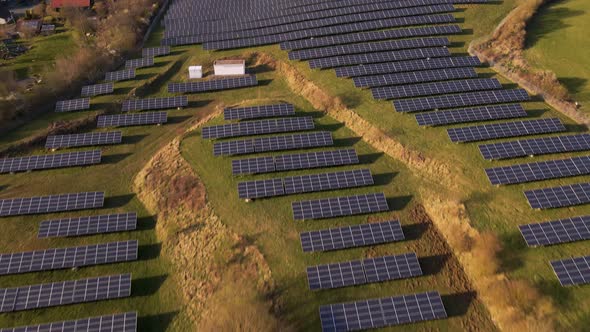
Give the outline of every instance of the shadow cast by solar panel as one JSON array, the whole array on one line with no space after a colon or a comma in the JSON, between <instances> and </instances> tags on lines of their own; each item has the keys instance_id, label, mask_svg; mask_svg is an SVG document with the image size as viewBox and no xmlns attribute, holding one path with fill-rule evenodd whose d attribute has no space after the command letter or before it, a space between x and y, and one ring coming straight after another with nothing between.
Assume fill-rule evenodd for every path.
<instances>
[{"instance_id":1,"label":"shadow cast by solar panel","mask_svg":"<svg viewBox=\"0 0 590 332\"><path fill-rule=\"evenodd\" d=\"M448 317L456 317L465 315L476 297L477 293L473 291L464 292L446 295L442 295L441 298L444 306L447 313Z\"/></svg>"},{"instance_id":2,"label":"shadow cast by solar panel","mask_svg":"<svg viewBox=\"0 0 590 332\"><path fill-rule=\"evenodd\" d=\"M98 103L92 103L89 110L91 111L95 111L100 110L112 113L113 112L120 112L122 106L118 103L112 102L100 102Z\"/></svg>"},{"instance_id":3,"label":"shadow cast by solar panel","mask_svg":"<svg viewBox=\"0 0 590 332\"><path fill-rule=\"evenodd\" d=\"M184 108L197 108L204 107L212 103L212 100L199 100L197 101L189 101L187 107Z\"/></svg>"},{"instance_id":4,"label":"shadow cast by solar panel","mask_svg":"<svg viewBox=\"0 0 590 332\"><path fill-rule=\"evenodd\" d=\"M445 266L450 257L450 254L440 254L436 255L421 257L418 258L424 276L437 275Z\"/></svg>"},{"instance_id":5,"label":"shadow cast by solar panel","mask_svg":"<svg viewBox=\"0 0 590 332\"><path fill-rule=\"evenodd\" d=\"M155 276L136 279L132 279L132 288L131 297L140 297L149 296L157 293L160 288L165 281L168 277L168 275L158 275L160 276Z\"/></svg>"},{"instance_id":6,"label":"shadow cast by solar panel","mask_svg":"<svg viewBox=\"0 0 590 332\"><path fill-rule=\"evenodd\" d=\"M423 234L427 231L429 227L428 223L421 222L419 223L415 223L407 225L403 225L402 228L403 233L406 240L411 241L420 239Z\"/></svg>"},{"instance_id":7,"label":"shadow cast by solar panel","mask_svg":"<svg viewBox=\"0 0 590 332\"><path fill-rule=\"evenodd\" d=\"M150 66L150 68L157 68L166 66L172 62L170 61L160 61L158 62L154 62L154 65Z\"/></svg>"},{"instance_id":8,"label":"shadow cast by solar panel","mask_svg":"<svg viewBox=\"0 0 590 332\"><path fill-rule=\"evenodd\" d=\"M466 43L465 42L461 42L456 41L452 42L451 41L450 45L446 46L449 48L453 48L464 47Z\"/></svg>"},{"instance_id":9,"label":"shadow cast by solar panel","mask_svg":"<svg viewBox=\"0 0 590 332\"><path fill-rule=\"evenodd\" d=\"M161 253L162 245L161 243L156 243L154 244L144 245L140 245L138 248L138 261L143 261L155 259L159 257Z\"/></svg>"},{"instance_id":10,"label":"shadow cast by solar panel","mask_svg":"<svg viewBox=\"0 0 590 332\"><path fill-rule=\"evenodd\" d=\"M538 290L544 295L549 296L553 299L554 304L555 304L559 307L567 308L571 305L571 301L573 296L573 288L567 287L563 287L557 279L549 279L547 280L542 280L538 281L535 285Z\"/></svg>"},{"instance_id":11,"label":"shadow cast by solar panel","mask_svg":"<svg viewBox=\"0 0 590 332\"><path fill-rule=\"evenodd\" d=\"M528 248L520 232L519 231L515 231L508 234L502 235L501 238L503 244L503 248L498 255L500 262L500 270L507 272L511 272L521 268L524 263L525 259L524 255L525 255Z\"/></svg>"},{"instance_id":12,"label":"shadow cast by solar panel","mask_svg":"<svg viewBox=\"0 0 590 332\"><path fill-rule=\"evenodd\" d=\"M137 331L163 331L167 330L174 317L178 314L178 310L173 312L169 312L155 315L139 316L137 320Z\"/></svg>"},{"instance_id":13,"label":"shadow cast by solar panel","mask_svg":"<svg viewBox=\"0 0 590 332\"><path fill-rule=\"evenodd\" d=\"M175 116L171 117L168 117L167 122L169 124L176 124L181 123L191 118L191 116Z\"/></svg>"},{"instance_id":14,"label":"shadow cast by solar panel","mask_svg":"<svg viewBox=\"0 0 590 332\"><path fill-rule=\"evenodd\" d=\"M346 137L348 138L343 138L333 139L334 145L334 147L352 147L362 139L361 137Z\"/></svg>"},{"instance_id":15,"label":"shadow cast by solar panel","mask_svg":"<svg viewBox=\"0 0 590 332\"><path fill-rule=\"evenodd\" d=\"M486 72L484 73L478 73L478 78L492 78L498 75L497 74L496 72Z\"/></svg>"},{"instance_id":16,"label":"shadow cast by solar panel","mask_svg":"<svg viewBox=\"0 0 590 332\"><path fill-rule=\"evenodd\" d=\"M115 154L105 155L101 157L101 164L115 164L122 161L132 154L133 153L121 153L119 154Z\"/></svg>"},{"instance_id":17,"label":"shadow cast by solar panel","mask_svg":"<svg viewBox=\"0 0 590 332\"><path fill-rule=\"evenodd\" d=\"M137 219L137 226L136 230L139 231L148 230L152 230L155 228L157 221L155 216L145 216L147 217L142 217Z\"/></svg>"},{"instance_id":18,"label":"shadow cast by solar panel","mask_svg":"<svg viewBox=\"0 0 590 332\"><path fill-rule=\"evenodd\" d=\"M326 131L335 131L345 126L344 125L343 123L322 124L317 124L316 122L315 126L315 130Z\"/></svg>"},{"instance_id":19,"label":"shadow cast by solar panel","mask_svg":"<svg viewBox=\"0 0 590 332\"><path fill-rule=\"evenodd\" d=\"M390 210L402 210L409 204L413 197L414 196L408 195L407 196L403 196L393 197L387 198L387 202Z\"/></svg>"},{"instance_id":20,"label":"shadow cast by solar panel","mask_svg":"<svg viewBox=\"0 0 590 332\"><path fill-rule=\"evenodd\" d=\"M473 29L469 28L465 29L462 29L462 32L459 34L456 35L473 35L474 31Z\"/></svg>"},{"instance_id":21,"label":"shadow cast by solar panel","mask_svg":"<svg viewBox=\"0 0 590 332\"><path fill-rule=\"evenodd\" d=\"M454 23L458 24L465 23L465 18L461 17L457 18L456 18Z\"/></svg>"},{"instance_id":22,"label":"shadow cast by solar panel","mask_svg":"<svg viewBox=\"0 0 590 332\"><path fill-rule=\"evenodd\" d=\"M103 208L116 208L124 206L130 202L132 198L134 198L135 194L127 194L123 195L120 195L108 197L105 198L105 203Z\"/></svg>"},{"instance_id":23,"label":"shadow cast by solar panel","mask_svg":"<svg viewBox=\"0 0 590 332\"><path fill-rule=\"evenodd\" d=\"M134 79L137 80L146 80L156 76L158 74L152 73L145 73L137 75L136 75Z\"/></svg>"},{"instance_id":24,"label":"shadow cast by solar panel","mask_svg":"<svg viewBox=\"0 0 590 332\"><path fill-rule=\"evenodd\" d=\"M462 52L456 51L458 52L454 52L453 51L452 56L457 57L461 57L472 56L467 52Z\"/></svg>"},{"instance_id":25,"label":"shadow cast by solar panel","mask_svg":"<svg viewBox=\"0 0 590 332\"><path fill-rule=\"evenodd\" d=\"M122 143L125 144L136 144L138 143L146 137L149 135L130 135L128 136L123 136Z\"/></svg>"},{"instance_id":26,"label":"shadow cast by solar panel","mask_svg":"<svg viewBox=\"0 0 590 332\"><path fill-rule=\"evenodd\" d=\"M528 116L533 117L540 117L549 111L546 109L533 109L531 110L526 110Z\"/></svg>"},{"instance_id":27,"label":"shadow cast by solar panel","mask_svg":"<svg viewBox=\"0 0 590 332\"><path fill-rule=\"evenodd\" d=\"M378 152L376 153L363 154L358 156L360 165L361 164L371 164L375 162L381 158L384 154L385 153L379 152Z\"/></svg>"},{"instance_id":28,"label":"shadow cast by solar panel","mask_svg":"<svg viewBox=\"0 0 590 332\"><path fill-rule=\"evenodd\" d=\"M258 80L257 83L258 83L257 86L267 86L274 80L270 79L266 79L262 80Z\"/></svg>"},{"instance_id":29,"label":"shadow cast by solar panel","mask_svg":"<svg viewBox=\"0 0 590 332\"><path fill-rule=\"evenodd\" d=\"M571 132L581 133L582 132L586 132L588 131L588 127L586 125L582 124L565 124L566 131Z\"/></svg>"},{"instance_id":30,"label":"shadow cast by solar panel","mask_svg":"<svg viewBox=\"0 0 590 332\"><path fill-rule=\"evenodd\" d=\"M397 176L398 172L389 172L387 173L373 174L373 180L375 185L387 185L391 183L396 176Z\"/></svg>"},{"instance_id":31,"label":"shadow cast by solar panel","mask_svg":"<svg viewBox=\"0 0 590 332\"><path fill-rule=\"evenodd\" d=\"M519 88L519 85L515 83L503 83L502 86L504 89L515 89Z\"/></svg>"}]
</instances>

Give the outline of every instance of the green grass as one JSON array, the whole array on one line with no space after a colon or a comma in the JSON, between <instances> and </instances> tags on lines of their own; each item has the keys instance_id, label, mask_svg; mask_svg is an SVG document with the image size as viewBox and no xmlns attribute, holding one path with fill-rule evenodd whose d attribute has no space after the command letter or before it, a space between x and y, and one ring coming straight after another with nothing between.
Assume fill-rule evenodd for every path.
<instances>
[{"instance_id":1,"label":"green grass","mask_svg":"<svg viewBox=\"0 0 590 332\"><path fill-rule=\"evenodd\" d=\"M565 85L573 96L575 101L581 103L582 109L586 112L590 111L588 105L590 101L590 47L588 47L588 31L590 27L590 2L583 0L556 0L542 7L534 17L527 29L526 56L533 66L540 69L547 69L555 72L561 83Z\"/></svg>"},{"instance_id":2,"label":"green grass","mask_svg":"<svg viewBox=\"0 0 590 332\"><path fill-rule=\"evenodd\" d=\"M4 69L13 70L16 72L18 79L24 79L41 72L47 68L52 66L55 60L58 55L66 55L74 53L77 47L71 32L62 27L56 29L56 33L48 36L37 36L29 40L22 40L18 42L30 48L25 53L10 60L0 60L0 64L5 65Z\"/></svg>"}]
</instances>

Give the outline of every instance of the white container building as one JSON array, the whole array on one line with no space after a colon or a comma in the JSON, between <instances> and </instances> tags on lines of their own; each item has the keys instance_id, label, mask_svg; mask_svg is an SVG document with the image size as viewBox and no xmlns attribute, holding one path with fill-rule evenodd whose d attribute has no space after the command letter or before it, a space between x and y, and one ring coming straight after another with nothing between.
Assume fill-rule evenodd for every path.
<instances>
[{"instance_id":1,"label":"white container building","mask_svg":"<svg viewBox=\"0 0 590 332\"><path fill-rule=\"evenodd\" d=\"M217 76L226 76L241 75L245 75L245 60L235 59L237 60L216 60L214 63L214 74Z\"/></svg>"}]
</instances>

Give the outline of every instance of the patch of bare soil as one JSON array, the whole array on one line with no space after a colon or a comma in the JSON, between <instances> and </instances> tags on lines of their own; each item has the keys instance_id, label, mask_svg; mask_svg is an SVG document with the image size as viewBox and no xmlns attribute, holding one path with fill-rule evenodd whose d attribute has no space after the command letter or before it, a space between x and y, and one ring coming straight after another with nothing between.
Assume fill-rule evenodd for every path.
<instances>
[{"instance_id":1,"label":"patch of bare soil","mask_svg":"<svg viewBox=\"0 0 590 332\"><path fill-rule=\"evenodd\" d=\"M176 269L174 277L184 304L183 309L194 325L195 331L266 331L289 330L279 319L277 314L280 304L274 296L275 287L271 272L263 256L258 249L244 238L228 229L216 215L208 203L204 185L180 154L181 135L159 151L136 177L134 181L135 192L150 212L157 216L156 234L162 243L162 253L172 262ZM197 127L221 111L219 106L218 111L194 123L192 127Z\"/></svg>"}]
</instances>

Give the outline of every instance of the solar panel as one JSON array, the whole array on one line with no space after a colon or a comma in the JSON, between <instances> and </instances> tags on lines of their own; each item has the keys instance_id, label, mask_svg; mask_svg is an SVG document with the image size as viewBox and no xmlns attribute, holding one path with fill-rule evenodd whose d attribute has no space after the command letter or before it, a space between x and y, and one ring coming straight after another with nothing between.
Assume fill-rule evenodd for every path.
<instances>
[{"instance_id":1,"label":"solar panel","mask_svg":"<svg viewBox=\"0 0 590 332\"><path fill-rule=\"evenodd\" d=\"M233 137L266 134L284 132L310 130L314 128L313 118L309 116L303 117L285 118L261 120L235 123L230 124L206 127L202 128L202 138L207 139L213 139Z\"/></svg>"},{"instance_id":2,"label":"solar panel","mask_svg":"<svg viewBox=\"0 0 590 332\"><path fill-rule=\"evenodd\" d=\"M578 183L576 184L532 190L525 191L524 193L530 205L534 209L543 209L565 207L590 203L590 183Z\"/></svg>"},{"instance_id":3,"label":"solar panel","mask_svg":"<svg viewBox=\"0 0 590 332\"><path fill-rule=\"evenodd\" d=\"M485 169L488 178L493 185L513 184L544 180L584 175L590 174L590 156L578 157L563 159L529 163L500 167L491 168Z\"/></svg>"},{"instance_id":4,"label":"solar panel","mask_svg":"<svg viewBox=\"0 0 590 332\"><path fill-rule=\"evenodd\" d=\"M261 157L259 158L254 158L244 159L232 160L232 175L250 174L265 173L272 172L276 171L273 157Z\"/></svg>"},{"instance_id":5,"label":"solar panel","mask_svg":"<svg viewBox=\"0 0 590 332\"><path fill-rule=\"evenodd\" d=\"M384 193L373 193L367 194L348 196L336 197L314 200L292 202L293 215L295 220L305 220L327 218L388 211L389 209Z\"/></svg>"},{"instance_id":6,"label":"solar panel","mask_svg":"<svg viewBox=\"0 0 590 332\"><path fill-rule=\"evenodd\" d=\"M60 135L47 136L45 147L47 149L54 149L76 147L103 145L112 144L120 144L122 141L122 133L119 131L114 131L110 132L102 132L78 134Z\"/></svg>"},{"instance_id":7,"label":"solar panel","mask_svg":"<svg viewBox=\"0 0 590 332\"><path fill-rule=\"evenodd\" d=\"M53 24L43 24L41 27L40 32L42 33L46 33L55 32L56 26Z\"/></svg>"},{"instance_id":8,"label":"solar panel","mask_svg":"<svg viewBox=\"0 0 590 332\"><path fill-rule=\"evenodd\" d=\"M114 86L112 82L107 83L97 84L92 85L84 86L83 85L81 93L82 97L88 97L113 93L114 89Z\"/></svg>"},{"instance_id":9,"label":"solar panel","mask_svg":"<svg viewBox=\"0 0 590 332\"><path fill-rule=\"evenodd\" d=\"M134 67L130 69L126 69L117 71L110 72L105 73L105 81L120 81L135 78L136 75Z\"/></svg>"},{"instance_id":10,"label":"solar panel","mask_svg":"<svg viewBox=\"0 0 590 332\"><path fill-rule=\"evenodd\" d=\"M127 60L126 59L125 66L126 69L139 68L153 66L154 64L154 58L152 57L142 57L144 58L140 58Z\"/></svg>"},{"instance_id":11,"label":"solar panel","mask_svg":"<svg viewBox=\"0 0 590 332\"><path fill-rule=\"evenodd\" d=\"M444 26L430 26L398 29L374 31L336 35L323 37L305 39L289 41L281 43L281 49L286 50L290 50L303 49L344 44L365 42L379 40L395 39L424 36L457 34L463 31L458 25L446 25Z\"/></svg>"},{"instance_id":12,"label":"solar panel","mask_svg":"<svg viewBox=\"0 0 590 332\"><path fill-rule=\"evenodd\" d=\"M590 150L590 134L575 135L548 137L530 139L490 144L480 145L479 148L482 155L485 159L494 160L546 154L570 152L579 151Z\"/></svg>"},{"instance_id":13,"label":"solar panel","mask_svg":"<svg viewBox=\"0 0 590 332\"><path fill-rule=\"evenodd\" d=\"M393 85L417 83L440 81L463 78L474 78L478 75L472 67L461 67L459 68L452 68L432 70L408 72L380 75L354 77L353 81L356 87L376 87ZM371 89L375 95L375 91L381 91L378 89Z\"/></svg>"},{"instance_id":14,"label":"solar panel","mask_svg":"<svg viewBox=\"0 0 590 332\"><path fill-rule=\"evenodd\" d=\"M341 149L339 150L325 151L297 154L278 155L274 159L276 171L282 171L302 169L307 169L324 167L357 164L359 163L358 157L354 149Z\"/></svg>"},{"instance_id":15,"label":"solar panel","mask_svg":"<svg viewBox=\"0 0 590 332\"><path fill-rule=\"evenodd\" d=\"M442 300L438 292L428 292L384 298L364 300L354 302L333 304L320 306L320 316L322 327L322 331L349 331L384 327L430 320L447 318L447 315Z\"/></svg>"},{"instance_id":16,"label":"solar panel","mask_svg":"<svg viewBox=\"0 0 590 332\"><path fill-rule=\"evenodd\" d=\"M168 83L168 93L188 93L203 92L214 91L246 87L256 86L258 83L255 75L249 75L247 76L232 78L223 78L197 82L175 83Z\"/></svg>"},{"instance_id":17,"label":"solar panel","mask_svg":"<svg viewBox=\"0 0 590 332\"><path fill-rule=\"evenodd\" d=\"M66 100L62 101L58 101L56 104L55 112L68 112L81 110L85 110L90 108L90 98L79 98L81 99Z\"/></svg>"},{"instance_id":18,"label":"solar panel","mask_svg":"<svg viewBox=\"0 0 590 332\"><path fill-rule=\"evenodd\" d=\"M405 254L387 256L337 263L307 267L307 276L310 290L328 289L356 285L408 278L422 275L422 271L417 257L415 253L407 253Z\"/></svg>"},{"instance_id":19,"label":"solar panel","mask_svg":"<svg viewBox=\"0 0 590 332\"><path fill-rule=\"evenodd\" d=\"M547 118L545 119L529 120L512 122L508 122L474 126L457 128L450 128L447 132L452 142L469 142L501 138L522 136L538 134L560 132L565 131L565 127L558 118Z\"/></svg>"},{"instance_id":20,"label":"solar panel","mask_svg":"<svg viewBox=\"0 0 590 332\"><path fill-rule=\"evenodd\" d=\"M157 109L165 109L185 107L188 106L188 96L176 96L174 97L148 98L144 99L130 99L123 101L122 107L122 111L150 110Z\"/></svg>"},{"instance_id":21,"label":"solar panel","mask_svg":"<svg viewBox=\"0 0 590 332\"><path fill-rule=\"evenodd\" d=\"M314 59L309 61L310 68L317 69L331 68L355 64L367 64L414 59L419 59L439 57L447 57L451 55L449 50L445 47L433 47L429 48L424 48L394 51L377 52L361 54L348 55Z\"/></svg>"},{"instance_id":22,"label":"solar panel","mask_svg":"<svg viewBox=\"0 0 590 332\"><path fill-rule=\"evenodd\" d=\"M528 116L523 107L519 104L506 104L504 105L496 105L462 109L421 113L416 114L416 120L420 126L434 126L460 123L475 122L491 120L509 119Z\"/></svg>"},{"instance_id":23,"label":"solar panel","mask_svg":"<svg viewBox=\"0 0 590 332\"><path fill-rule=\"evenodd\" d=\"M420 96L437 95L449 93L466 92L485 90L500 89L503 87L497 79L481 78L476 78L474 79L462 80L439 82L425 83L409 85L392 86L372 89L372 94L375 99L391 99L415 97Z\"/></svg>"},{"instance_id":24,"label":"solar panel","mask_svg":"<svg viewBox=\"0 0 590 332\"><path fill-rule=\"evenodd\" d=\"M103 206L104 202L104 192L83 192L79 193L72 193L35 197L8 199L4 199L0 200L0 217L20 215L59 212L86 209L99 208Z\"/></svg>"},{"instance_id":25,"label":"solar panel","mask_svg":"<svg viewBox=\"0 0 590 332\"><path fill-rule=\"evenodd\" d=\"M237 155L242 154L268 152L275 151L300 149L329 146L333 146L333 140L330 132L321 131L317 132L301 134L275 136L244 140L214 143L214 156L225 155Z\"/></svg>"},{"instance_id":26,"label":"solar panel","mask_svg":"<svg viewBox=\"0 0 590 332\"><path fill-rule=\"evenodd\" d=\"M396 220L382 222L372 223L341 227L300 233L300 241L304 252L312 252L336 250L364 246L400 241L405 239L400 222Z\"/></svg>"},{"instance_id":27,"label":"solar panel","mask_svg":"<svg viewBox=\"0 0 590 332\"><path fill-rule=\"evenodd\" d=\"M160 47L156 47L146 48L142 49L142 57L155 57L163 55L167 55L170 54L170 47L168 46L158 46Z\"/></svg>"},{"instance_id":28,"label":"solar panel","mask_svg":"<svg viewBox=\"0 0 590 332\"><path fill-rule=\"evenodd\" d=\"M258 180L238 183L238 192L239 198L244 199L253 199L258 198L279 196L285 194L282 179L268 179L266 180Z\"/></svg>"},{"instance_id":29,"label":"solar panel","mask_svg":"<svg viewBox=\"0 0 590 332\"><path fill-rule=\"evenodd\" d=\"M385 63L369 64L336 68L335 71L337 77L351 77L382 74L414 71L432 69L439 69L461 67L481 66L481 63L477 57L467 56L459 56L457 57L448 57L425 59L391 62Z\"/></svg>"},{"instance_id":30,"label":"solar panel","mask_svg":"<svg viewBox=\"0 0 590 332\"><path fill-rule=\"evenodd\" d=\"M577 241L590 239L590 216L579 216L575 217L539 223L533 223L519 226L520 231L527 244L529 247L544 246Z\"/></svg>"},{"instance_id":31,"label":"solar panel","mask_svg":"<svg viewBox=\"0 0 590 332\"><path fill-rule=\"evenodd\" d=\"M390 51L406 49L441 46L446 46L450 45L448 38L444 37L427 37L429 38L412 39L392 40L369 43L365 42L358 44L349 44L295 51L289 52L289 60L305 60L345 55L363 53L385 51Z\"/></svg>"},{"instance_id":32,"label":"solar panel","mask_svg":"<svg viewBox=\"0 0 590 332\"><path fill-rule=\"evenodd\" d=\"M9 173L25 171L39 170L92 165L100 163L101 159L101 150L92 150L90 151L83 151L46 155L38 155L32 156L0 159L0 174L5 173Z\"/></svg>"},{"instance_id":33,"label":"solar panel","mask_svg":"<svg viewBox=\"0 0 590 332\"><path fill-rule=\"evenodd\" d=\"M114 115L108 115L98 116L97 127L101 128L108 127L137 126L140 125L152 125L156 124L158 125L163 124L167 122L167 113L164 111L160 112L148 112L132 114Z\"/></svg>"},{"instance_id":34,"label":"solar panel","mask_svg":"<svg viewBox=\"0 0 590 332\"><path fill-rule=\"evenodd\" d=\"M553 269L562 286L568 286L585 284L590 282L590 256L581 256L579 257L575 257L559 260L554 260L550 262Z\"/></svg>"},{"instance_id":35,"label":"solar panel","mask_svg":"<svg viewBox=\"0 0 590 332\"><path fill-rule=\"evenodd\" d=\"M295 110L292 104L281 103L283 104L276 104L256 106L249 107L233 108L224 108L224 120L240 120L253 119L273 117L290 116L295 114Z\"/></svg>"},{"instance_id":36,"label":"solar panel","mask_svg":"<svg viewBox=\"0 0 590 332\"><path fill-rule=\"evenodd\" d=\"M25 326L13 328L4 328L0 329L0 332L80 332L84 331L91 332L136 332L137 328L137 312L126 312L128 313L113 314L67 321L64 321Z\"/></svg>"},{"instance_id":37,"label":"solar panel","mask_svg":"<svg viewBox=\"0 0 590 332\"><path fill-rule=\"evenodd\" d=\"M460 94L439 96L402 100L397 100L393 102L394 107L397 112L411 112L420 111L469 106L474 106L488 104L493 104L528 101L530 98L525 90L521 89L516 89L512 90L498 90L475 92Z\"/></svg>"},{"instance_id":38,"label":"solar panel","mask_svg":"<svg viewBox=\"0 0 590 332\"><path fill-rule=\"evenodd\" d=\"M0 312L11 312L56 306L97 301L111 299L121 298L130 296L131 290L131 274L120 274L107 276L50 283L25 286L21 287L0 289Z\"/></svg>"},{"instance_id":39,"label":"solar panel","mask_svg":"<svg viewBox=\"0 0 590 332\"><path fill-rule=\"evenodd\" d=\"M138 240L129 241L112 242L94 245L62 248L56 248L24 252L0 254L0 275L6 275L42 271L48 271L53 270L122 262L137 260Z\"/></svg>"},{"instance_id":40,"label":"solar panel","mask_svg":"<svg viewBox=\"0 0 590 332\"><path fill-rule=\"evenodd\" d=\"M293 194L331 190L373 185L374 183L373 178L369 169L359 169L357 170L352 170L336 172L287 177L284 180L285 190L285 194Z\"/></svg>"},{"instance_id":41,"label":"solar panel","mask_svg":"<svg viewBox=\"0 0 590 332\"><path fill-rule=\"evenodd\" d=\"M48 220L41 222L39 227L38 238L66 237L87 235L108 233L135 230L137 226L137 214L134 212L130 213L126 213L102 215L82 217Z\"/></svg>"}]
</instances>

